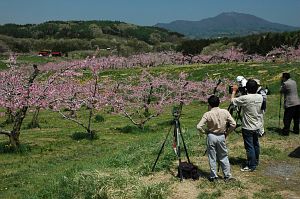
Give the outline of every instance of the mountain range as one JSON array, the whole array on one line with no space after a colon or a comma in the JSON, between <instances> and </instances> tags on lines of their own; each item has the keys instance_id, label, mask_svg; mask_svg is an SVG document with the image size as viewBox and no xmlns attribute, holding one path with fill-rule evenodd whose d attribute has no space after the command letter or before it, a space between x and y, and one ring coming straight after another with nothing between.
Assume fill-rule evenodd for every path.
<instances>
[{"instance_id":1,"label":"mountain range","mask_svg":"<svg viewBox=\"0 0 300 199\"><path fill-rule=\"evenodd\" d=\"M153 26L157 27L164 28L168 30L180 33L190 38L208 38L231 37L244 36L253 34L257 34L265 32L280 32L300 30L300 27L295 27L282 24L278 23L274 23L258 17L248 14L233 12L226 12L218 15L214 17L204 19L197 21L178 20L168 23L158 23Z\"/></svg>"}]
</instances>

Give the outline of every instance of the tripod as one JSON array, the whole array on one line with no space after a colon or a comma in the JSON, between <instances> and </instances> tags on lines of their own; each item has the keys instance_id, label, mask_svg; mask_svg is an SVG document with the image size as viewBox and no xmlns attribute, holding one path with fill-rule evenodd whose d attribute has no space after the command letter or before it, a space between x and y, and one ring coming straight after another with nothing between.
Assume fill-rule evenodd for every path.
<instances>
[{"instance_id":1,"label":"tripod","mask_svg":"<svg viewBox=\"0 0 300 199\"><path fill-rule=\"evenodd\" d=\"M184 140L180 126L179 116L181 115L176 112L176 113L173 112L174 119L173 120L172 125L166 136L166 137L162 145L154 164L152 168L152 172L154 171L155 167L160 156L164 147L168 137L171 131L173 125L174 129L173 130L173 148L178 160L178 166L180 181L182 181L183 180L182 169L180 166L181 162L181 153L180 140L182 141L187 159L189 164L190 162L190 161L186 146Z\"/></svg>"},{"instance_id":2,"label":"tripod","mask_svg":"<svg viewBox=\"0 0 300 199\"><path fill-rule=\"evenodd\" d=\"M232 116L235 120L237 124L237 126L236 128L239 126L241 125L238 125L238 121L242 122L241 111L241 107L236 106L232 103L230 103L229 107L227 109Z\"/></svg>"}]
</instances>

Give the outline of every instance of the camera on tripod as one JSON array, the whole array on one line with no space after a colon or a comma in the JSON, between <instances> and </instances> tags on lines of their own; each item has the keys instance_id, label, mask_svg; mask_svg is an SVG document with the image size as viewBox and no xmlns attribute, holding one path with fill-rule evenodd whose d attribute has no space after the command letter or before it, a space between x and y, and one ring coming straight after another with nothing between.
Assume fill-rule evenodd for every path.
<instances>
[{"instance_id":1,"label":"camera on tripod","mask_svg":"<svg viewBox=\"0 0 300 199\"><path fill-rule=\"evenodd\" d=\"M236 93L236 94L241 95L246 95L247 93L246 86L247 80L242 76L237 76L236 80L238 84L238 89ZM229 88L229 94L232 94L232 89L233 85L230 85Z\"/></svg>"},{"instance_id":2,"label":"camera on tripod","mask_svg":"<svg viewBox=\"0 0 300 199\"><path fill-rule=\"evenodd\" d=\"M174 106L172 110L172 116L176 119L178 119L180 117L181 113L181 107L179 106Z\"/></svg>"},{"instance_id":3,"label":"camera on tripod","mask_svg":"<svg viewBox=\"0 0 300 199\"><path fill-rule=\"evenodd\" d=\"M239 86L237 91L236 94L239 95L246 95L247 93L246 87L241 87ZM229 94L232 94L232 89L233 85L229 85L228 90Z\"/></svg>"}]
</instances>

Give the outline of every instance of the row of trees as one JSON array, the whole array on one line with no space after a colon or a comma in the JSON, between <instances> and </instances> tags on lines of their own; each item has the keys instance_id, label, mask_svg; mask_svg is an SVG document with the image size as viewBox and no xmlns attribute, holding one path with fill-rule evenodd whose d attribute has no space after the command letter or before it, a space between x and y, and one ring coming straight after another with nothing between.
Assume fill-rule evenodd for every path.
<instances>
[{"instance_id":1,"label":"row of trees","mask_svg":"<svg viewBox=\"0 0 300 199\"><path fill-rule=\"evenodd\" d=\"M246 36L242 37L230 38L210 39L188 40L183 41L179 46L178 50L191 54L198 54L202 52L204 48L211 46L216 46L214 45L219 44L219 51L223 47L229 45L241 48L244 53L251 54L257 54L263 56L267 55L268 52L275 48L279 48L282 46L288 46L296 48L300 45L300 31L294 31L296 32L272 33L262 33L262 34Z\"/></svg>"},{"instance_id":2,"label":"row of trees","mask_svg":"<svg viewBox=\"0 0 300 199\"><path fill-rule=\"evenodd\" d=\"M168 30L156 27L139 26L118 21L99 21L94 20L92 21L51 21L39 24L25 24L27 25L8 24L0 25L0 34L10 36L17 38L24 38L43 39L50 38L59 39L63 38L68 39L92 39L101 37L104 35L113 35L121 37L130 38L135 38L150 44L155 44L156 41L159 40L159 42L173 42L184 36L178 33L168 31Z\"/></svg>"},{"instance_id":3,"label":"row of trees","mask_svg":"<svg viewBox=\"0 0 300 199\"><path fill-rule=\"evenodd\" d=\"M134 54L150 52L165 51L175 50L186 54L197 55L201 54L206 55L212 54L216 52L234 48L238 49L246 54L265 56L274 49L286 46L297 49L300 44L300 32L294 32L294 34L290 33L284 36L284 33L271 33L264 35L254 35L241 38L227 39L218 39L208 40L204 39L200 40L187 40L181 43L181 45L177 46L178 43L168 42L158 42L154 45L150 45L149 43L134 38L124 39L106 35L100 38L90 39L92 40L73 38L75 39L41 39L21 38L17 38L1 35L0 36L0 53L12 51L17 52L28 52L37 51L43 49L50 49L54 51L68 52L80 50L93 50L97 48L102 49L110 49L105 53L108 55L128 56Z\"/></svg>"},{"instance_id":4,"label":"row of trees","mask_svg":"<svg viewBox=\"0 0 300 199\"><path fill-rule=\"evenodd\" d=\"M51 38L45 39L20 38L16 38L8 36L0 35L0 53L10 52L11 51L15 52L24 53L36 52L40 50L48 49L54 51L59 51L65 53L74 51L78 51L93 50L97 48L104 49L109 49L105 54L112 54L126 56L134 54L149 52L161 51L168 50L176 50L176 44L169 42L158 42L154 45L151 45L141 40L134 38L130 38L126 39L117 37L109 36L104 36L100 38L90 39L80 39L76 38L70 39L55 39Z\"/></svg>"},{"instance_id":5,"label":"row of trees","mask_svg":"<svg viewBox=\"0 0 300 199\"><path fill-rule=\"evenodd\" d=\"M49 49L54 51L69 52L76 50L89 50L94 49L97 47L104 49L108 48L118 50L118 53L123 55L140 53L144 52L157 51L175 49L175 47L178 43L182 39L183 35L167 31L167 30L155 27L146 27L115 21L51 21L40 24L28 24L24 25L10 24L0 25L0 53L5 51L24 52L29 52Z\"/></svg>"},{"instance_id":6,"label":"row of trees","mask_svg":"<svg viewBox=\"0 0 300 199\"><path fill-rule=\"evenodd\" d=\"M196 82L188 81L186 75L180 73L179 78L171 78L165 75L154 76L145 71L138 76L129 77L129 79L116 81L109 79L100 79L99 72L104 68L92 58L81 61L65 63L50 64L39 67L35 66L32 68L11 66L9 70L2 71L0 75L0 107L6 108L7 119L13 124L11 130L4 129L0 128L0 134L8 136L11 146L16 147L20 146L20 140L21 126L29 108L36 110L34 121L37 121L39 110L48 109L58 112L63 117L83 127L92 139L95 135L95 131L92 127L92 117L95 111L106 108L112 112L121 114L140 128L144 128L145 124L151 119L159 116L163 111L166 106L182 104L187 104L194 100L201 101L206 101L208 95L212 94L216 82L212 80L207 80L200 82ZM88 118L83 121L76 117L76 111L88 111ZM219 87L219 94L224 101L225 95L226 85ZM87 71L88 69L90 78L86 78L82 71Z\"/></svg>"},{"instance_id":7,"label":"row of trees","mask_svg":"<svg viewBox=\"0 0 300 199\"><path fill-rule=\"evenodd\" d=\"M180 65L200 63L204 64L217 63L242 62L246 62L250 61L257 62L272 62L278 60L276 59L287 61L300 61L300 46L297 48L285 46L282 46L274 49L267 54L267 56L253 55L245 54L242 49L233 47L226 49L222 51L214 51L209 54L200 54L196 55L179 53L178 52L170 51L155 53L146 53L128 56L128 57L115 56L101 57L94 57L91 62L94 66L98 66L104 69L114 69L129 68L140 67L145 68L158 66L165 65ZM49 63L42 67L51 68L62 67L56 65L52 63Z\"/></svg>"},{"instance_id":8,"label":"row of trees","mask_svg":"<svg viewBox=\"0 0 300 199\"><path fill-rule=\"evenodd\" d=\"M188 81L186 75L182 74L176 78L165 75L154 76L144 71L139 77L134 76L122 81L122 80L99 79L101 71L108 69L116 69L134 67L152 67L160 65L172 64L205 63L227 62L232 61L238 62L243 61L249 56L242 53L240 49L233 48L222 52L216 52L213 56L202 55L192 56L174 52L162 53L151 53L132 56L126 58L115 56L96 58L96 56L82 60L77 60L69 62L53 63L48 63L39 67L35 66L31 69L24 66L20 67L16 65L17 63L15 54L9 58L9 69L0 72L0 107L4 107L7 111L7 122L13 123L12 130L8 130L0 129L0 133L9 137L11 145L15 147L19 146L19 137L22 123L29 108L36 108L35 120L34 118L31 126L36 126L39 111L43 109L50 109L59 113L65 118L76 123L84 128L91 137L95 136L91 126L91 119L95 110L99 110L105 107L109 107L112 112L120 112L134 124L141 128L151 119L160 115L166 106L177 104L187 104L194 100L205 101L209 95L213 93L213 89L216 81L206 80L199 82ZM288 60L294 59L299 60L300 54L299 48L295 48L284 46L272 50L269 57L255 56L251 58L256 61L272 59L279 54ZM73 117L76 111L82 109L89 111L88 123L82 122ZM223 83L220 95L224 100L226 87ZM73 114L67 114L63 110L68 110Z\"/></svg>"}]
</instances>

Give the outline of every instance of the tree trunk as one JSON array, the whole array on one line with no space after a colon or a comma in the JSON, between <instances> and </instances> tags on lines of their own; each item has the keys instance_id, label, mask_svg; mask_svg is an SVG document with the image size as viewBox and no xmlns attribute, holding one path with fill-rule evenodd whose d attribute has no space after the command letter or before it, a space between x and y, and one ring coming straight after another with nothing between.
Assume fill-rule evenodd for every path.
<instances>
[{"instance_id":1,"label":"tree trunk","mask_svg":"<svg viewBox=\"0 0 300 199\"><path fill-rule=\"evenodd\" d=\"M40 107L37 107L34 113L32 120L29 125L28 127L31 128L39 128L40 127L38 118L40 110Z\"/></svg>"},{"instance_id":2,"label":"tree trunk","mask_svg":"<svg viewBox=\"0 0 300 199\"><path fill-rule=\"evenodd\" d=\"M16 114L14 122L13 129L10 134L9 137L10 141L10 145L15 148L18 148L20 144L19 138L20 134L21 126L25 117L28 107L23 107L23 108L19 110Z\"/></svg>"},{"instance_id":3,"label":"tree trunk","mask_svg":"<svg viewBox=\"0 0 300 199\"><path fill-rule=\"evenodd\" d=\"M14 133L12 132L9 137L10 143L11 146L16 149L17 148L19 147L20 143L19 138L19 134L21 133L17 132L19 133Z\"/></svg>"},{"instance_id":4,"label":"tree trunk","mask_svg":"<svg viewBox=\"0 0 300 199\"><path fill-rule=\"evenodd\" d=\"M89 108L89 115L88 122L88 126L87 130L89 135L90 135L91 139L94 139L95 136L95 132L91 130L91 122L93 113L93 109L91 108Z\"/></svg>"},{"instance_id":5,"label":"tree trunk","mask_svg":"<svg viewBox=\"0 0 300 199\"><path fill-rule=\"evenodd\" d=\"M9 136L11 146L15 148L19 147L20 143L19 138L20 134L21 126L26 115L28 108L28 106L24 106L18 110L15 115L14 118L13 128ZM30 77L29 78L28 85L28 89L30 86L36 77L37 77L39 70L38 70L36 65L33 65L34 71ZM29 96L29 88L28 90L28 98Z\"/></svg>"},{"instance_id":6,"label":"tree trunk","mask_svg":"<svg viewBox=\"0 0 300 199\"><path fill-rule=\"evenodd\" d=\"M75 110L68 110L70 111L69 116L72 118L77 118L77 115Z\"/></svg>"}]
</instances>

